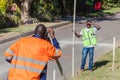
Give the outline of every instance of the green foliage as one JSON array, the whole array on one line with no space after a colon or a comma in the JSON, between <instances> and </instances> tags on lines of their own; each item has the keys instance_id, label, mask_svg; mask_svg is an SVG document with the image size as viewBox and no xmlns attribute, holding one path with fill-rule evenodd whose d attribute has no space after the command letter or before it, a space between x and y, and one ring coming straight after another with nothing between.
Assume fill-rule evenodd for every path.
<instances>
[{"instance_id":1,"label":"green foliage","mask_svg":"<svg viewBox=\"0 0 120 80\"><path fill-rule=\"evenodd\" d=\"M6 11L7 7L7 0L0 0L0 28L2 28L6 23L7 25L7 23L4 16L5 16Z\"/></svg>"},{"instance_id":2,"label":"green foliage","mask_svg":"<svg viewBox=\"0 0 120 80\"><path fill-rule=\"evenodd\" d=\"M32 5L31 7L30 5L30 15L32 18L36 18L40 21L53 21L57 18L62 17L60 16L64 17L70 15L70 16L73 15L74 5L74 0L33 0ZM20 22L21 14L20 16L20 11L21 5L21 1L25 1L23 0L0 0L0 26L4 27L8 27L13 26L11 27L18 25ZM86 15L90 13L88 12L93 13L94 11L94 3L98 1L101 1L102 3L102 8L105 9L115 8L120 7L120 0L77 0L76 14L79 15ZM16 10L15 11L11 11L11 6L15 6L16 8ZM14 1L15 3L12 2ZM19 6L19 8L17 7Z\"/></svg>"},{"instance_id":3,"label":"green foliage","mask_svg":"<svg viewBox=\"0 0 120 80\"><path fill-rule=\"evenodd\" d=\"M3 16L4 16L0 11L0 28L2 28L2 24L3 26L6 22Z\"/></svg>"},{"instance_id":4,"label":"green foliage","mask_svg":"<svg viewBox=\"0 0 120 80\"><path fill-rule=\"evenodd\" d=\"M5 0L0 0L4 2L0 2L0 4L3 4L1 5L0 6L0 28L11 27L17 26L20 22L20 10L17 6L17 5L13 3L13 4L10 3ZM16 7L16 11L11 11L11 6L15 6ZM9 5L8 6L8 4L9 4ZM11 4L11 5L10 6L10 4ZM3 5L5 6L2 6Z\"/></svg>"},{"instance_id":5,"label":"green foliage","mask_svg":"<svg viewBox=\"0 0 120 80\"><path fill-rule=\"evenodd\" d=\"M41 21L49 21L54 20L57 15L58 17L58 15L60 12L59 5L58 7L58 2L57 1L59 0L49 0L51 1L43 0L39 0L34 2L33 1L32 8L31 12L32 10L31 14L33 18L34 17ZM37 10L34 10L35 9Z\"/></svg>"},{"instance_id":6,"label":"green foliage","mask_svg":"<svg viewBox=\"0 0 120 80\"><path fill-rule=\"evenodd\" d=\"M16 4L14 3L10 5L10 7L5 16L10 19L10 20L14 22L15 25L18 25L20 22L20 10ZM14 6L16 8L15 11L11 11L11 7L13 7Z\"/></svg>"},{"instance_id":7,"label":"green foliage","mask_svg":"<svg viewBox=\"0 0 120 80\"><path fill-rule=\"evenodd\" d=\"M0 10L1 14L5 14L5 12L7 8L7 0L0 0Z\"/></svg>"},{"instance_id":8,"label":"green foliage","mask_svg":"<svg viewBox=\"0 0 120 80\"><path fill-rule=\"evenodd\" d=\"M102 0L103 5L101 6L105 9L110 8L117 8L118 7L119 9L120 5L120 0Z\"/></svg>"},{"instance_id":9,"label":"green foliage","mask_svg":"<svg viewBox=\"0 0 120 80\"><path fill-rule=\"evenodd\" d=\"M73 15L74 5L74 0L65 0L65 8L66 6L65 11L66 11L68 15Z\"/></svg>"},{"instance_id":10,"label":"green foliage","mask_svg":"<svg viewBox=\"0 0 120 80\"><path fill-rule=\"evenodd\" d=\"M86 3L85 4L89 6L92 6L94 4L94 0L86 0Z\"/></svg>"}]
</instances>

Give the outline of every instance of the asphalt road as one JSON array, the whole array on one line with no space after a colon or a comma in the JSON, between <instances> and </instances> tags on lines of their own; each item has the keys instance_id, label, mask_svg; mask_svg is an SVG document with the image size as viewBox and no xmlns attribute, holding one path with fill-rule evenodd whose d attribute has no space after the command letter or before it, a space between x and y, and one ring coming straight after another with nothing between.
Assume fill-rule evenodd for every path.
<instances>
[{"instance_id":1,"label":"asphalt road","mask_svg":"<svg viewBox=\"0 0 120 80\"><path fill-rule=\"evenodd\" d=\"M120 37L120 14L117 14L113 16L109 16L106 18L94 18L93 21L100 25L101 25L102 29L97 32L98 36L98 44L95 49L94 62L101 56L105 53L111 50L112 50L113 38L115 35L116 39L116 45L119 45ZM74 25L70 24L69 25L58 28L55 29L55 33L56 37L58 40L62 49L63 53L62 58L61 56L60 61L62 65L62 66L67 77L68 78L70 78L72 74L72 26ZM6 80L7 76L7 72L9 68L10 65L9 64L5 62L3 55L3 54L10 44L11 44L15 41L13 41L3 44L0 45L0 70L1 68L0 73L0 80ZM76 41L75 48L75 73L79 71L80 70L81 58L81 52L82 48L81 39L75 37L75 43ZM61 76L57 66L55 62L56 61L49 61L48 67L47 80L52 80L53 78L53 70L56 70L56 80L62 80L63 78L63 76ZM76 23L76 29L78 33L81 29L81 28L85 27L85 24L81 24L78 20ZM86 66L87 68L87 65Z\"/></svg>"}]
</instances>

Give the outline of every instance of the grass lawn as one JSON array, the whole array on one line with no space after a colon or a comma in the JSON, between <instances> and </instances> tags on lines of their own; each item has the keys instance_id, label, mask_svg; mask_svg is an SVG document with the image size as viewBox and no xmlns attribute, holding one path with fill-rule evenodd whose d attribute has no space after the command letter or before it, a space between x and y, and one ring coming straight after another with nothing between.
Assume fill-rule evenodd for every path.
<instances>
[{"instance_id":1,"label":"grass lawn","mask_svg":"<svg viewBox=\"0 0 120 80\"><path fill-rule=\"evenodd\" d=\"M97 17L101 16L100 17L102 16L103 17L107 15L114 15L112 14L120 12L120 8L111 8L103 10L97 12L91 13L85 16Z\"/></svg>"},{"instance_id":2,"label":"grass lawn","mask_svg":"<svg viewBox=\"0 0 120 80\"><path fill-rule=\"evenodd\" d=\"M112 71L112 51L111 51L108 53L107 53L100 58L97 62L95 62L94 66L94 70L91 72L87 70L78 74L75 78L69 80L120 80L120 48L119 46L116 50L115 61L115 69L116 70Z\"/></svg>"},{"instance_id":3,"label":"grass lawn","mask_svg":"<svg viewBox=\"0 0 120 80\"><path fill-rule=\"evenodd\" d=\"M104 13L113 13L120 12L120 8L109 8L111 9L103 10Z\"/></svg>"},{"instance_id":4,"label":"grass lawn","mask_svg":"<svg viewBox=\"0 0 120 80\"><path fill-rule=\"evenodd\" d=\"M16 35L25 33L29 31L34 31L35 28L37 24L30 24L28 25L22 25L17 27L13 27L0 29L0 37L4 35L5 36L6 35L7 36L12 35ZM60 23L61 22L53 22L55 23L49 22L39 22L45 25L46 27L53 26Z\"/></svg>"}]
</instances>

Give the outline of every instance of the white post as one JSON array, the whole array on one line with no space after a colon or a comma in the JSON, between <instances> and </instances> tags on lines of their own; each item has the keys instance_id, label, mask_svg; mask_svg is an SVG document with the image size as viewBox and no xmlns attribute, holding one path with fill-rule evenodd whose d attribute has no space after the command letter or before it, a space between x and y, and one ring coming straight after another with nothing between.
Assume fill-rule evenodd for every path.
<instances>
[{"instance_id":1,"label":"white post","mask_svg":"<svg viewBox=\"0 0 120 80\"><path fill-rule=\"evenodd\" d=\"M55 80L56 72L55 68L53 71L53 80Z\"/></svg>"},{"instance_id":2,"label":"white post","mask_svg":"<svg viewBox=\"0 0 120 80\"><path fill-rule=\"evenodd\" d=\"M114 69L115 65L115 37L113 37L113 58L112 67L112 71L114 71L115 67Z\"/></svg>"},{"instance_id":3,"label":"white post","mask_svg":"<svg viewBox=\"0 0 120 80\"><path fill-rule=\"evenodd\" d=\"M76 0L74 0L74 9L73 22L73 39L72 52L72 77L74 77L74 53L75 41L75 37L74 33L75 27L75 21L76 9Z\"/></svg>"}]
</instances>

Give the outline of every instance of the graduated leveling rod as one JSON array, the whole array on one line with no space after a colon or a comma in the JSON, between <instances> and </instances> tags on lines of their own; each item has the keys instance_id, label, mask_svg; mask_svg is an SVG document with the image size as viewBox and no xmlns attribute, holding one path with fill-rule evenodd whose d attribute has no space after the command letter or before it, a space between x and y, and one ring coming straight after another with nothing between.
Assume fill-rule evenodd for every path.
<instances>
[{"instance_id":1,"label":"graduated leveling rod","mask_svg":"<svg viewBox=\"0 0 120 80\"><path fill-rule=\"evenodd\" d=\"M75 49L75 36L74 32L75 28L75 22L76 10L76 0L74 0L74 6L73 19L73 38L72 51L72 77L74 77L74 56L75 52L74 54L75 50L74 47Z\"/></svg>"}]
</instances>

